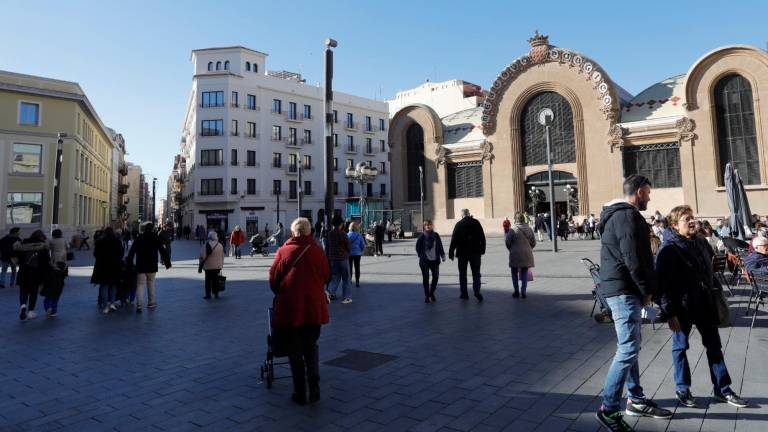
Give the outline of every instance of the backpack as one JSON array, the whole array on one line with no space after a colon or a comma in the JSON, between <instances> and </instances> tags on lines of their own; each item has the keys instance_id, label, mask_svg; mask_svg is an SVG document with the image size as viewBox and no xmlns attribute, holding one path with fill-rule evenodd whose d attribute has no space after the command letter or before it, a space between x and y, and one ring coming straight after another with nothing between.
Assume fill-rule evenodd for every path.
<instances>
[{"instance_id":1,"label":"backpack","mask_svg":"<svg viewBox=\"0 0 768 432\"><path fill-rule=\"evenodd\" d=\"M25 261L25 266L31 270L39 270L41 262L40 251L32 251Z\"/></svg>"}]
</instances>

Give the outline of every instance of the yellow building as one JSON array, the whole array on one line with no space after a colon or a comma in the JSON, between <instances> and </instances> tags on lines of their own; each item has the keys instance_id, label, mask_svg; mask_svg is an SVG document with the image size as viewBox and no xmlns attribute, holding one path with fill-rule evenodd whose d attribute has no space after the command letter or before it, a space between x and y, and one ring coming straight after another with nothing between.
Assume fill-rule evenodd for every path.
<instances>
[{"instance_id":1,"label":"yellow building","mask_svg":"<svg viewBox=\"0 0 768 432\"><path fill-rule=\"evenodd\" d=\"M0 71L0 168L0 203L7 210L0 212L0 231L6 232L11 226L19 226L27 233L40 227L49 232L52 221L56 150L58 133L64 133L59 201L59 226L64 232L65 238L82 229L89 232L109 224L114 171L112 162L114 145L111 134L101 121L87 97L77 83Z\"/></svg>"}]
</instances>

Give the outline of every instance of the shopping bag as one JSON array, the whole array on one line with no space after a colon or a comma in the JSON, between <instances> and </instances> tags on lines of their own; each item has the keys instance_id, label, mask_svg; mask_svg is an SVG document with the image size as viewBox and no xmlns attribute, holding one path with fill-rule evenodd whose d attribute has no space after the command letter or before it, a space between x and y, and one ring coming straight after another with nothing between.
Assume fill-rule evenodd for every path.
<instances>
[{"instance_id":1,"label":"shopping bag","mask_svg":"<svg viewBox=\"0 0 768 432\"><path fill-rule=\"evenodd\" d=\"M529 268L527 278L528 278L528 282L530 282L534 280L534 277L533 272L531 268Z\"/></svg>"},{"instance_id":2,"label":"shopping bag","mask_svg":"<svg viewBox=\"0 0 768 432\"><path fill-rule=\"evenodd\" d=\"M216 284L216 293L225 291L226 287L226 277L222 275L218 275L217 277Z\"/></svg>"}]
</instances>

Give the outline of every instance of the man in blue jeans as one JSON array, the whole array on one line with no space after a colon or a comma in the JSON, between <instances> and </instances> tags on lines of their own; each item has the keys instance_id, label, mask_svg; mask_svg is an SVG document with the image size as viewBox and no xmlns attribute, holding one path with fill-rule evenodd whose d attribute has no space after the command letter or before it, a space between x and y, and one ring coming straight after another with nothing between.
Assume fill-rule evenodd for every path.
<instances>
[{"instance_id":1,"label":"man in blue jeans","mask_svg":"<svg viewBox=\"0 0 768 432\"><path fill-rule=\"evenodd\" d=\"M628 392L625 413L631 416L642 416L667 419L673 414L668 410L660 408L656 403L645 397L640 382L638 356L641 346L641 314L644 306L651 304L651 297L657 286L657 280L654 272L650 241L651 232L640 211L645 210L650 199L651 183L645 176L631 175L623 183L624 198L607 203L604 207L600 219L600 231L601 235L600 294L605 298L611 310L617 337L617 349L606 379L603 392L603 403L596 415L599 422L609 430L618 432L633 431L632 427L623 420L621 409L622 392L626 382Z\"/></svg>"},{"instance_id":2,"label":"man in blue jeans","mask_svg":"<svg viewBox=\"0 0 768 432\"><path fill-rule=\"evenodd\" d=\"M340 216L335 215L332 220L333 228L329 234L329 247L328 256L330 264L331 273L331 277L329 285L330 297L331 300L335 300L339 282L341 282L343 298L341 304L348 304L353 303L350 294L350 283L349 260L351 249L350 242L347 235L344 231L344 221Z\"/></svg>"}]
</instances>

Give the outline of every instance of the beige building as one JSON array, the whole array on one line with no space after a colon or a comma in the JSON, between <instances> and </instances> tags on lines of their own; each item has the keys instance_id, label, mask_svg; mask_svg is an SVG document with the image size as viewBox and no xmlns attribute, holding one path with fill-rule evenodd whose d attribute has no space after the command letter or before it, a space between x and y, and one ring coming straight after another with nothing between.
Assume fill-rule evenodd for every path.
<instances>
[{"instance_id":1,"label":"beige building","mask_svg":"<svg viewBox=\"0 0 768 432\"><path fill-rule=\"evenodd\" d=\"M0 215L0 232L12 226L21 226L26 233L39 228L49 230L52 220L57 134L64 133L59 202L59 225L68 236L81 228L90 231L111 223L110 208L113 186L113 147L112 134L103 124L87 97L77 83L0 71L0 161L0 202L5 209Z\"/></svg>"},{"instance_id":2,"label":"beige building","mask_svg":"<svg viewBox=\"0 0 768 432\"><path fill-rule=\"evenodd\" d=\"M419 207L418 165L425 167L425 216L434 218L438 229L449 231L462 208L469 208L490 232L501 232L501 221L519 211L542 213L548 211L549 200L545 133L537 118L544 107L554 111L551 140L554 161L555 199L558 215L569 213L578 219L592 213L599 214L604 203L621 195L622 178L635 173L649 177L654 186L648 211L668 212L675 205L687 203L702 217L713 218L729 214L723 183L724 165L730 161L741 174L753 212L768 214L768 183L766 130L768 111L760 107L761 96L768 93L768 52L749 46L727 46L713 50L696 61L685 74L664 80L633 96L620 87L597 62L576 51L550 45L547 37L537 34L529 40L531 50L505 67L477 106L450 113L433 106L419 91L400 92L392 105L390 133L392 178L404 180L393 184L394 207L415 210ZM473 91L454 96L465 102L477 94Z\"/></svg>"}]
</instances>

